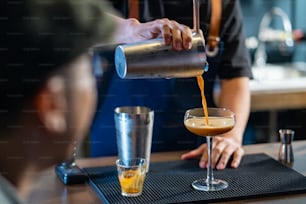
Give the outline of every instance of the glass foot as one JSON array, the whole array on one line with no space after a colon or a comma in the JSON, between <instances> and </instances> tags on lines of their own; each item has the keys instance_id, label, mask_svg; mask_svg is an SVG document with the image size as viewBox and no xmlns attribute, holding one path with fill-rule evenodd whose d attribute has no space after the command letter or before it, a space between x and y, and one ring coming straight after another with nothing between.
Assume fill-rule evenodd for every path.
<instances>
[{"instance_id":1,"label":"glass foot","mask_svg":"<svg viewBox=\"0 0 306 204\"><path fill-rule=\"evenodd\" d=\"M225 189L228 187L228 183L226 181L215 179L210 183L205 180L207 179L199 179L201 180L197 180L192 183L193 188L197 190L204 191L217 191Z\"/></svg>"}]
</instances>

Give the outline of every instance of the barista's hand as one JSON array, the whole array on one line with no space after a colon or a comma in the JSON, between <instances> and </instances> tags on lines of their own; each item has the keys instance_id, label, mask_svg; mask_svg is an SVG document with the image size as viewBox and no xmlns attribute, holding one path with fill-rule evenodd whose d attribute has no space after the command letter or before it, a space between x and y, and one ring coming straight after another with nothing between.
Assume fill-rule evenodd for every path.
<instances>
[{"instance_id":1,"label":"barista's hand","mask_svg":"<svg viewBox=\"0 0 306 204\"><path fill-rule=\"evenodd\" d=\"M115 41L118 43L128 43L140 41L154 38L159 37L163 37L166 44L168 45L172 44L173 49L178 51L184 49L191 49L192 45L192 33L191 29L187 26L180 24L175 21L164 18L165 19L160 19L145 23L141 23L135 19L131 18L129 19L120 19L115 36Z\"/></svg>"},{"instance_id":2,"label":"barista's hand","mask_svg":"<svg viewBox=\"0 0 306 204\"><path fill-rule=\"evenodd\" d=\"M232 138L220 137L217 136L213 138L213 149L212 156L213 154L212 163L212 167L221 170L225 168L231 157L232 155L232 160L229 166L236 169L239 165L243 155L244 155L244 151L241 144L233 139ZM207 144L202 144L202 145L195 149L181 156L181 159L189 159L201 156L201 159L199 165L202 168L206 168L208 163L207 146Z\"/></svg>"}]
</instances>

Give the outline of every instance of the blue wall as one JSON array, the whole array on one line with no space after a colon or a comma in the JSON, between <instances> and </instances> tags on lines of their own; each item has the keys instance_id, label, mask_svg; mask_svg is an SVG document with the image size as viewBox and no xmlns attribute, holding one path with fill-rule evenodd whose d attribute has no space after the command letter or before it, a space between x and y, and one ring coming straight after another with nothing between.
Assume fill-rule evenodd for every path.
<instances>
[{"instance_id":1,"label":"blue wall","mask_svg":"<svg viewBox=\"0 0 306 204\"><path fill-rule=\"evenodd\" d=\"M304 0L292 0L297 2L296 3L294 10L295 10L294 20L295 19L294 23L294 27L297 28L302 28L305 32L306 30L306 1ZM297 61L306 61L306 42L304 42L299 45L300 46L296 46L295 53L296 54L295 56Z\"/></svg>"},{"instance_id":2,"label":"blue wall","mask_svg":"<svg viewBox=\"0 0 306 204\"><path fill-rule=\"evenodd\" d=\"M240 0L244 19L244 30L246 37L257 36L260 22L265 13L275 6L279 7L285 11L291 20L293 30L294 29L303 29L306 33L306 0ZM267 136L269 133L269 112L266 111L251 113L248 125L245 133L244 140L244 144L267 142ZM306 110L302 109L303 110L288 110L278 111L277 115L277 128L293 128L296 132L296 139L305 139L306 119ZM300 43L295 43L293 54L291 60L294 61L306 61L306 42L302 42ZM251 55L254 54L254 50L250 50ZM278 25L273 25L273 27Z\"/></svg>"},{"instance_id":3,"label":"blue wall","mask_svg":"<svg viewBox=\"0 0 306 204\"><path fill-rule=\"evenodd\" d=\"M302 29L306 32L306 14L305 16L306 0L240 0L244 17L244 30L247 37L254 36L258 36L258 28L261 20L264 14L269 11L272 7L276 6L279 7L285 11L291 20L293 30L294 29ZM306 61L306 43L305 42L301 43L296 43L293 55L293 61Z\"/></svg>"}]
</instances>

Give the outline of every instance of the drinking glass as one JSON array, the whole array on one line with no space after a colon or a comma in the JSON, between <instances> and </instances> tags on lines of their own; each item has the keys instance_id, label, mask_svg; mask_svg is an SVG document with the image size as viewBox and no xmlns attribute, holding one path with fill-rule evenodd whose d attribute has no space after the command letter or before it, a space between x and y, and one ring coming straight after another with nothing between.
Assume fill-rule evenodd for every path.
<instances>
[{"instance_id":1,"label":"drinking glass","mask_svg":"<svg viewBox=\"0 0 306 204\"><path fill-rule=\"evenodd\" d=\"M119 182L121 187L121 194L124 196L131 197L135 197L141 195L145 178L146 172L146 166L147 164L146 159L142 158L137 158L133 159L125 159L127 160L120 159L116 160L116 164L117 168Z\"/></svg>"},{"instance_id":2,"label":"drinking glass","mask_svg":"<svg viewBox=\"0 0 306 204\"><path fill-rule=\"evenodd\" d=\"M213 136L216 136L225 133L229 131L234 127L235 123L235 114L231 111L227 109L223 108L212 108L208 107L207 112L208 117L207 119L203 108L195 108L187 110L184 117L184 124L187 129L194 134L201 136L206 137L208 149L208 160L207 175L206 179L200 179L193 182L192 185L194 189L204 191L216 191L224 189L228 187L228 183L225 181L219 179L215 179L213 175L213 170L211 165L212 163L212 156Z\"/></svg>"}]
</instances>

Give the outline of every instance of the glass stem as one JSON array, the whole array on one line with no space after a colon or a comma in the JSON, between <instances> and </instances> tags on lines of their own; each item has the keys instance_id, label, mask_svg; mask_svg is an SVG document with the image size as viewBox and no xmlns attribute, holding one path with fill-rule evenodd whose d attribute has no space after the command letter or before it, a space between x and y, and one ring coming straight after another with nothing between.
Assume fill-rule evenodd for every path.
<instances>
[{"instance_id":1,"label":"glass stem","mask_svg":"<svg viewBox=\"0 0 306 204\"><path fill-rule=\"evenodd\" d=\"M212 184L214 179L213 175L212 164L212 151L213 141L213 137L209 136L206 137L207 143L208 158L207 175L206 182L210 185Z\"/></svg>"}]
</instances>

